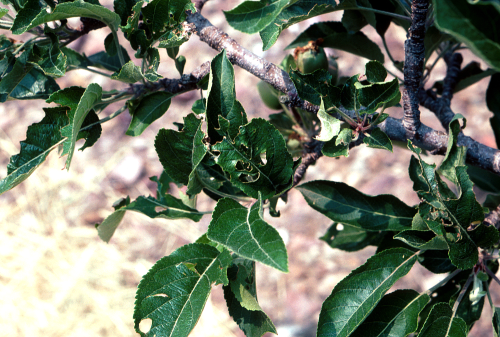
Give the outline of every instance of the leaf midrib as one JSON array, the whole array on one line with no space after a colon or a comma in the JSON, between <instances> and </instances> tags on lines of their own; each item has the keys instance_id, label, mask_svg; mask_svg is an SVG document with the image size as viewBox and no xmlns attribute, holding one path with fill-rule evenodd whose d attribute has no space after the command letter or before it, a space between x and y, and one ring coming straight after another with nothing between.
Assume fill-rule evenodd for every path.
<instances>
[{"instance_id":1,"label":"leaf midrib","mask_svg":"<svg viewBox=\"0 0 500 337\"><path fill-rule=\"evenodd\" d=\"M357 210L361 210L366 212L367 213L383 216L396 219L413 219L412 217L408 217L392 215L384 213L381 213L373 211L367 211L362 208L355 207L351 205L342 203L333 199L326 197L323 195L308 189L308 191L324 198L331 200L331 201L350 208Z\"/></svg>"}]
</instances>

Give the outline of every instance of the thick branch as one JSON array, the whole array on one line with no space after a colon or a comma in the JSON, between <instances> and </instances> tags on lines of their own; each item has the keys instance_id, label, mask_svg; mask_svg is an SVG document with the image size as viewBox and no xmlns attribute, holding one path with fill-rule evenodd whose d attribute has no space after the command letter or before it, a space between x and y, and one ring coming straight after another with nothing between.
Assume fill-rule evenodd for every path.
<instances>
[{"instance_id":1,"label":"thick branch","mask_svg":"<svg viewBox=\"0 0 500 337\"><path fill-rule=\"evenodd\" d=\"M222 31L212 25L200 13L188 14L188 22L195 24L197 33L202 40L218 51L226 49L227 54L232 63L239 66L272 85L289 96L282 101L292 106L300 107L312 112L317 112L319 107L304 101L299 98L288 74L275 65L257 56L244 48ZM411 138L417 146L441 155L445 155L449 135L443 132L437 131L421 123L413 138L408 137L403 120L389 117L378 126L393 140L406 141ZM500 151L479 143L461 133L458 137L458 145L467 146L467 162L500 175Z\"/></svg>"},{"instance_id":2,"label":"thick branch","mask_svg":"<svg viewBox=\"0 0 500 337\"><path fill-rule=\"evenodd\" d=\"M425 51L424 45L425 27L428 5L428 0L412 0L412 23L408 32L408 37L405 43L405 54L404 77L403 102L404 112L403 125L407 131L409 139L414 139L421 124L420 117L418 93L423 72Z\"/></svg>"},{"instance_id":3,"label":"thick branch","mask_svg":"<svg viewBox=\"0 0 500 337\"><path fill-rule=\"evenodd\" d=\"M217 51L221 51L225 49L229 60L234 64L239 66L259 78L267 82L280 91L288 95L294 106L300 106L297 93L292 81L286 72L277 66L258 56L243 47L233 39L228 36L225 32L214 26L198 12L188 15L187 22L195 25L197 33L201 40Z\"/></svg>"},{"instance_id":4,"label":"thick branch","mask_svg":"<svg viewBox=\"0 0 500 337\"><path fill-rule=\"evenodd\" d=\"M447 72L443 84L443 92L440 99L434 91L430 89L426 91L420 87L419 96L420 103L434 113L441 123L444 128L448 131L449 124L455 115L450 106L454 88L458 81L458 77L460 73L460 69L463 58L461 54L457 53L453 54L447 53L444 58L447 65Z\"/></svg>"}]
</instances>

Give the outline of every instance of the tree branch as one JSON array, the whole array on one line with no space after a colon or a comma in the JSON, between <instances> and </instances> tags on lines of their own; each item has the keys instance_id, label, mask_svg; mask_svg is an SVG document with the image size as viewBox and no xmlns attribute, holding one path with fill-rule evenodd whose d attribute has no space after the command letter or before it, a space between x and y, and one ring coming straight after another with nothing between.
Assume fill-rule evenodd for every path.
<instances>
[{"instance_id":1,"label":"tree branch","mask_svg":"<svg viewBox=\"0 0 500 337\"><path fill-rule=\"evenodd\" d=\"M281 101L291 106L300 107L311 112L317 112L319 107L300 99L294 86L288 74L277 66L259 57L243 47L221 30L215 27L198 12L187 15L187 21L195 25L197 34L200 39L216 50L220 51L225 48L230 61L270 84L277 89L289 96L280 98ZM405 142L411 138L417 146L444 156L447 147L448 137L446 133L435 130L423 124L415 131L415 137L409 137L403 120L389 117L382 123L378 125L391 139ZM461 133L458 137L458 145L467 146L467 162L500 175L500 151L479 143ZM424 0L413 0L419 2Z\"/></svg>"},{"instance_id":2,"label":"tree branch","mask_svg":"<svg viewBox=\"0 0 500 337\"><path fill-rule=\"evenodd\" d=\"M451 54L452 53L447 53L444 58L447 65L447 73L443 82L443 92L440 98L438 98L436 93L430 89L426 91L420 87L419 96L420 103L434 113L441 123L444 128L448 131L449 124L455 115L450 106L454 88L458 81L458 77L460 73L460 69L463 58L461 54L457 53Z\"/></svg>"},{"instance_id":3,"label":"tree branch","mask_svg":"<svg viewBox=\"0 0 500 337\"><path fill-rule=\"evenodd\" d=\"M302 157L302 162L297 168L294 174L293 181L293 186L296 186L302 179L308 167L316 162L323 155L321 151L324 143L316 140L311 141L311 142L304 144L304 148L305 152Z\"/></svg>"},{"instance_id":4,"label":"tree branch","mask_svg":"<svg viewBox=\"0 0 500 337\"><path fill-rule=\"evenodd\" d=\"M412 0L412 23L408 32L408 37L405 43L405 53L404 76L403 102L404 112L403 125L408 134L408 139L414 139L418 135L417 131L421 125L418 94L423 72L425 51L424 45L425 27L428 5L428 0Z\"/></svg>"}]
</instances>

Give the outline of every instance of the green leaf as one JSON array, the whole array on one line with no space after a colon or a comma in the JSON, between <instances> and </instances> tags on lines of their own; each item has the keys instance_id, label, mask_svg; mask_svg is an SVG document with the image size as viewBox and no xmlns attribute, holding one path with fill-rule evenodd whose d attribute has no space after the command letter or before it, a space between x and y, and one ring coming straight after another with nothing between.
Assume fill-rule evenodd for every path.
<instances>
[{"instance_id":1,"label":"green leaf","mask_svg":"<svg viewBox=\"0 0 500 337\"><path fill-rule=\"evenodd\" d=\"M446 303L438 303L434 305L417 337L448 337L446 336L455 337L466 337L468 332L467 326L464 320L458 317L453 317L453 313L451 307Z\"/></svg>"},{"instance_id":2,"label":"green leaf","mask_svg":"<svg viewBox=\"0 0 500 337\"><path fill-rule=\"evenodd\" d=\"M368 147L372 148L383 149L388 150L392 152L393 148L392 143L389 137L379 128L374 128L370 133L366 133L364 139L363 137L363 141Z\"/></svg>"},{"instance_id":3,"label":"green leaf","mask_svg":"<svg viewBox=\"0 0 500 337\"><path fill-rule=\"evenodd\" d=\"M115 13L119 15L121 19L121 25L124 26L127 24L127 20L133 13L133 8L135 4L139 2L138 0L114 0L114 9Z\"/></svg>"},{"instance_id":4,"label":"green leaf","mask_svg":"<svg viewBox=\"0 0 500 337\"><path fill-rule=\"evenodd\" d=\"M207 149L203 142L204 134L201 129L202 124L202 120L197 118L195 114L191 113L184 120L184 125L183 130L179 132L172 130L161 129L158 134L155 140L155 147L159 157L160 161L168 175L172 177L175 181L179 182L185 185L191 184L191 180L195 178L194 173L207 151Z\"/></svg>"},{"instance_id":5,"label":"green leaf","mask_svg":"<svg viewBox=\"0 0 500 337\"><path fill-rule=\"evenodd\" d=\"M114 206L115 211L111 214L100 224L96 225L100 238L104 241L108 243L124 216L126 211L132 211L140 213L153 219L158 218L173 220L180 219L190 219L197 222L202 218L203 214L199 212L195 209L186 205L182 200L178 199L167 193L168 182L165 189L162 181L157 179L150 179L158 183L158 187L157 198L140 196L130 204L130 198L126 198L127 202L119 204L119 208Z\"/></svg>"},{"instance_id":6,"label":"green leaf","mask_svg":"<svg viewBox=\"0 0 500 337\"><path fill-rule=\"evenodd\" d=\"M500 309L499 307L495 307L494 316L493 314L492 323L493 327L494 337L498 337L500 333Z\"/></svg>"},{"instance_id":7,"label":"green leaf","mask_svg":"<svg viewBox=\"0 0 500 337\"><path fill-rule=\"evenodd\" d=\"M500 177L492 172L482 169L476 166L467 165L467 173L469 174L470 178L475 185L484 191L497 194L500 193Z\"/></svg>"},{"instance_id":8,"label":"green leaf","mask_svg":"<svg viewBox=\"0 0 500 337\"><path fill-rule=\"evenodd\" d=\"M197 243L183 246L171 254L159 260L142 279L138 287L134 312L135 330L143 336L164 336L187 337L196 324L210 293L212 284L228 284L227 269L231 262L231 257L228 251L221 252L210 245ZM141 332L139 326L141 321L148 318L153 321L149 332Z\"/></svg>"},{"instance_id":9,"label":"green leaf","mask_svg":"<svg viewBox=\"0 0 500 337\"><path fill-rule=\"evenodd\" d=\"M277 334L276 328L270 319L262 310L258 303L256 289L255 262L244 258L233 258L233 264L228 270L229 285L223 287L224 295L230 315L247 337L260 337L268 332Z\"/></svg>"},{"instance_id":10,"label":"green leaf","mask_svg":"<svg viewBox=\"0 0 500 337\"><path fill-rule=\"evenodd\" d=\"M323 100L321 100L321 104L318 113L318 117L321 123L321 131L319 135L315 137L318 140L324 142L330 141L334 137L338 135L340 131L341 121L336 118L332 116L325 111Z\"/></svg>"},{"instance_id":11,"label":"green leaf","mask_svg":"<svg viewBox=\"0 0 500 337\"><path fill-rule=\"evenodd\" d=\"M45 75L42 72L35 68L30 70L15 87L10 93L9 98L14 99L22 100L33 99L46 99L54 92L60 90L60 88L53 78Z\"/></svg>"},{"instance_id":12,"label":"green leaf","mask_svg":"<svg viewBox=\"0 0 500 337\"><path fill-rule=\"evenodd\" d=\"M282 31L292 25L316 16L334 11L338 6L330 0L301 0L282 10L281 12L272 23L267 26L264 30L260 31L260 35L263 42L263 50L269 49L277 40Z\"/></svg>"},{"instance_id":13,"label":"green leaf","mask_svg":"<svg viewBox=\"0 0 500 337\"><path fill-rule=\"evenodd\" d=\"M116 31L120 22L120 16L117 14L102 6L89 3L82 0L76 0L72 2L66 2L58 4L50 13L43 9L38 4L38 0L28 0L28 1L24 8L17 14L12 27L12 32L15 34L21 34L39 25L53 21L66 19L76 17L86 17L95 19L104 23L113 30Z\"/></svg>"},{"instance_id":14,"label":"green leaf","mask_svg":"<svg viewBox=\"0 0 500 337\"><path fill-rule=\"evenodd\" d=\"M139 105L134 110L131 122L126 132L127 135L132 136L139 136L148 126L161 117L168 109L171 102L172 94L164 91L151 93L145 96L141 99Z\"/></svg>"},{"instance_id":15,"label":"green leaf","mask_svg":"<svg viewBox=\"0 0 500 337\"><path fill-rule=\"evenodd\" d=\"M398 231L412 228L411 227L412 220L416 212L414 208L408 206L392 195L385 195L371 196L364 194L353 188L341 182L323 181L318 180L302 184L297 187L311 207L334 221L343 223L370 231Z\"/></svg>"},{"instance_id":16,"label":"green leaf","mask_svg":"<svg viewBox=\"0 0 500 337\"><path fill-rule=\"evenodd\" d=\"M366 109L366 113L371 113L375 112L378 108L384 105L387 107L395 105L400 100L401 96L399 89L399 84L398 79L394 78L392 81L367 85L362 85L358 82L354 84L359 93L359 101Z\"/></svg>"},{"instance_id":17,"label":"green leaf","mask_svg":"<svg viewBox=\"0 0 500 337\"><path fill-rule=\"evenodd\" d=\"M62 155L68 155L66 162L66 168L69 170L70 165L74 151L78 134L83 123L87 115L98 102L100 102L102 94L102 89L97 83L91 83L83 92L83 88L73 87L63 89L52 94L46 102L51 103L53 102L70 108L68 113L69 121L69 125L65 126L61 131L62 136L69 138L64 142L64 146Z\"/></svg>"},{"instance_id":18,"label":"green leaf","mask_svg":"<svg viewBox=\"0 0 500 337\"><path fill-rule=\"evenodd\" d=\"M322 47L327 48L331 48L345 51L371 60L375 60L384 63L384 56L376 43L372 42L363 32L348 32L346 28L339 22L329 21L327 22L320 22L312 25L297 37L286 49L307 45L310 40L314 41L320 38L323 39Z\"/></svg>"},{"instance_id":19,"label":"green leaf","mask_svg":"<svg viewBox=\"0 0 500 337\"><path fill-rule=\"evenodd\" d=\"M367 80L371 83L382 83L384 82L386 77L387 77L387 72L384 66L380 62L376 61L369 61L365 66L365 74L367 78Z\"/></svg>"},{"instance_id":20,"label":"green leaf","mask_svg":"<svg viewBox=\"0 0 500 337\"><path fill-rule=\"evenodd\" d=\"M141 71L140 67L136 66L133 62L134 61L129 61L121 68L119 72L115 72L111 77L112 79L121 81L126 83L133 84L140 81L144 81L144 76Z\"/></svg>"},{"instance_id":21,"label":"green leaf","mask_svg":"<svg viewBox=\"0 0 500 337\"><path fill-rule=\"evenodd\" d=\"M221 141L226 134L232 139L238 135L240 126L244 124L248 123L246 114L240 102L236 98L234 82L234 70L232 65L227 58L225 49L212 60L209 80L206 112L208 135L212 144L217 141ZM224 123L224 126L220 125L221 119Z\"/></svg>"},{"instance_id":22,"label":"green leaf","mask_svg":"<svg viewBox=\"0 0 500 337\"><path fill-rule=\"evenodd\" d=\"M427 269L432 272L437 274L450 272L456 269L456 268L452 263L448 255L448 250L429 250L419 254L419 263Z\"/></svg>"},{"instance_id":23,"label":"green leaf","mask_svg":"<svg viewBox=\"0 0 500 337\"><path fill-rule=\"evenodd\" d=\"M356 83L358 83L359 74L354 75L347 80L342 88L341 93L341 103L343 107L349 110L359 110L361 106L359 102L359 91L356 87Z\"/></svg>"},{"instance_id":24,"label":"green leaf","mask_svg":"<svg viewBox=\"0 0 500 337\"><path fill-rule=\"evenodd\" d=\"M338 136L329 141L325 143L322 149L322 153L326 156L331 157L337 157L342 156L348 157L349 153L349 145L352 140L354 136L353 132L350 128L345 128L340 131Z\"/></svg>"},{"instance_id":25,"label":"green leaf","mask_svg":"<svg viewBox=\"0 0 500 337\"><path fill-rule=\"evenodd\" d=\"M147 80L151 82L155 82L159 80L159 79L163 77L157 72L160 64L160 55L158 49L154 48L149 48L146 53L145 60L147 63L147 67L144 76Z\"/></svg>"},{"instance_id":26,"label":"green leaf","mask_svg":"<svg viewBox=\"0 0 500 337\"><path fill-rule=\"evenodd\" d=\"M178 27L178 25L186 19L186 11L190 10L193 14L196 11L193 3L189 0L153 0L144 7L142 9L143 19L149 28L154 40Z\"/></svg>"},{"instance_id":27,"label":"green leaf","mask_svg":"<svg viewBox=\"0 0 500 337\"><path fill-rule=\"evenodd\" d=\"M91 110L85 118L83 123L81 127L84 128L90 125L94 125L86 130L79 132L77 139L84 139L86 140L83 146L79 150L83 151L85 149L94 145L101 136L102 130L101 124L94 124L99 122L99 118L93 109Z\"/></svg>"},{"instance_id":28,"label":"green leaf","mask_svg":"<svg viewBox=\"0 0 500 337\"><path fill-rule=\"evenodd\" d=\"M489 248L497 244L500 238L499 230L493 226L489 226L482 222L478 227L471 231L468 232L471 238L478 247L485 248Z\"/></svg>"},{"instance_id":29,"label":"green leaf","mask_svg":"<svg viewBox=\"0 0 500 337\"><path fill-rule=\"evenodd\" d=\"M469 4L467 0L433 0L436 24L440 30L451 35L459 41L465 44L479 57L485 61L496 70L500 70L500 29L498 26L498 21L500 14L492 5L476 6Z\"/></svg>"},{"instance_id":30,"label":"green leaf","mask_svg":"<svg viewBox=\"0 0 500 337\"><path fill-rule=\"evenodd\" d=\"M25 77L34 67L33 63L37 62L40 58L40 50L37 46L27 49L16 59L12 69L11 69L9 73L4 76L3 77L0 82L0 102L5 102L14 89L18 86Z\"/></svg>"},{"instance_id":31,"label":"green leaf","mask_svg":"<svg viewBox=\"0 0 500 337\"><path fill-rule=\"evenodd\" d=\"M455 171L459 193L458 199L435 171L435 165L429 165L420 158L420 150L415 148L409 142L409 147L419 158L412 157L410 164L410 177L414 182L414 189L427 206L420 205L419 212L429 228L439 235L444 235L450 248L449 256L455 266L465 270L473 267L478 260L477 246L471 238L467 230L470 224L481 223L484 218L482 207L477 201L472 189L473 185L466 172L466 166L455 166ZM444 223L453 225L453 233L446 234ZM432 212L432 207L442 212Z\"/></svg>"},{"instance_id":32,"label":"green leaf","mask_svg":"<svg viewBox=\"0 0 500 337\"><path fill-rule=\"evenodd\" d=\"M493 75L499 72L495 70L490 68L483 71L479 63L475 61L473 61L463 68L459 74L458 81L453 90L454 93L460 92L468 87L473 85L485 78Z\"/></svg>"},{"instance_id":33,"label":"green leaf","mask_svg":"<svg viewBox=\"0 0 500 337\"><path fill-rule=\"evenodd\" d=\"M436 236L433 232L429 231L405 230L394 236L394 239L400 240L404 242L410 246L418 249L422 251L427 250L444 250L448 249L447 242L443 236Z\"/></svg>"},{"instance_id":34,"label":"green leaf","mask_svg":"<svg viewBox=\"0 0 500 337\"><path fill-rule=\"evenodd\" d=\"M117 201L112 205L115 210L112 214L105 218L101 224L95 224L100 239L109 244L109 242L117 228L121 222L126 212L126 211L121 208L129 204L131 199L127 196L126 198L122 198Z\"/></svg>"},{"instance_id":35,"label":"green leaf","mask_svg":"<svg viewBox=\"0 0 500 337\"><path fill-rule=\"evenodd\" d=\"M290 0L275 0L265 1L246 1L229 11L224 11L227 22L235 29L249 34L253 34L259 32L274 21L278 15L288 4Z\"/></svg>"},{"instance_id":36,"label":"green leaf","mask_svg":"<svg viewBox=\"0 0 500 337\"><path fill-rule=\"evenodd\" d=\"M326 242L330 247L339 249L350 252L357 251L362 249L370 245L378 245L385 234L385 232L376 232L366 231L357 227L347 225L343 225L343 230L337 230L338 224L334 222L329 228L323 237L319 238Z\"/></svg>"},{"instance_id":37,"label":"green leaf","mask_svg":"<svg viewBox=\"0 0 500 337\"><path fill-rule=\"evenodd\" d=\"M0 18L2 17L9 12L9 9L5 8L0 8Z\"/></svg>"},{"instance_id":38,"label":"green leaf","mask_svg":"<svg viewBox=\"0 0 500 337\"><path fill-rule=\"evenodd\" d=\"M332 77L328 71L320 69L308 74L303 74L297 71L291 70L290 72L290 76L297 90L299 97L316 105L320 105L322 97L327 107L338 104L340 100L340 91L331 85Z\"/></svg>"},{"instance_id":39,"label":"green leaf","mask_svg":"<svg viewBox=\"0 0 500 337\"><path fill-rule=\"evenodd\" d=\"M207 235L210 240L217 242L239 255L253 261L257 261L277 269L284 272L288 272L288 264L286 247L277 230L263 220L262 203L262 199L261 197L248 209L232 199L228 198L219 199L212 215L212 219L208 228Z\"/></svg>"},{"instance_id":40,"label":"green leaf","mask_svg":"<svg viewBox=\"0 0 500 337\"><path fill-rule=\"evenodd\" d=\"M118 55L112 56L108 56L110 55L103 51L89 56L88 59L92 64L90 65L97 67L106 69L111 71L118 72L121 68L121 64ZM131 60L126 50L121 46L122 50L122 54L124 57L124 61L128 63Z\"/></svg>"},{"instance_id":41,"label":"green leaf","mask_svg":"<svg viewBox=\"0 0 500 337\"><path fill-rule=\"evenodd\" d=\"M419 314L429 301L430 299L426 293L420 294L413 290L397 290L392 293L385 295L371 313L355 331L351 336L356 337L387 336L406 336L411 333L416 331L418 324L418 318Z\"/></svg>"},{"instance_id":42,"label":"green leaf","mask_svg":"<svg viewBox=\"0 0 500 337\"><path fill-rule=\"evenodd\" d=\"M92 64L88 58L84 55L81 54L77 52L72 49L65 47L61 47L63 48L60 48L62 53L63 53L67 60L66 65L67 66L66 71L68 71L81 68L86 68Z\"/></svg>"},{"instance_id":43,"label":"green leaf","mask_svg":"<svg viewBox=\"0 0 500 337\"><path fill-rule=\"evenodd\" d=\"M277 129L264 119L254 118L251 122L239 128L239 133L232 141L226 137L220 142L213 145L212 149L219 152L216 162L222 169L230 174L232 184L253 198L258 198L258 193L262 192L262 199L268 199L274 195L283 193L291 187L293 179L293 173L295 169L293 160L286 147L284 139ZM207 113L210 106L208 104Z\"/></svg>"},{"instance_id":44,"label":"green leaf","mask_svg":"<svg viewBox=\"0 0 500 337\"><path fill-rule=\"evenodd\" d=\"M462 131L458 119L464 119L464 123L465 125L465 120L462 115L458 114L453 117L449 124L449 135L447 149L444 160L442 162L438 170L438 172L447 178L454 183L458 185L458 177L457 179L455 167L460 166L464 166L465 164L467 148L464 146L457 146L458 138L458 134Z\"/></svg>"},{"instance_id":45,"label":"green leaf","mask_svg":"<svg viewBox=\"0 0 500 337\"><path fill-rule=\"evenodd\" d=\"M486 93L486 103L489 110L493 113L493 117L490 118L490 122L495 136L497 147L500 146L500 98L498 94L500 91L500 72L492 76L489 83Z\"/></svg>"},{"instance_id":46,"label":"green leaf","mask_svg":"<svg viewBox=\"0 0 500 337\"><path fill-rule=\"evenodd\" d=\"M185 25L178 25L175 29L166 33L159 38L159 43L158 48L172 48L181 46L184 42L188 41L192 33L188 30L185 30Z\"/></svg>"},{"instance_id":47,"label":"green leaf","mask_svg":"<svg viewBox=\"0 0 500 337\"><path fill-rule=\"evenodd\" d=\"M417 259L416 254L404 248L396 248L386 250L369 258L365 264L355 270L336 285L331 294L324 302L320 314L317 337L335 336L340 337L349 336L367 317L381 299L385 292L389 290L396 281L408 273Z\"/></svg>"},{"instance_id":48,"label":"green leaf","mask_svg":"<svg viewBox=\"0 0 500 337\"><path fill-rule=\"evenodd\" d=\"M26 140L22 141L20 153L11 157L9 164L7 166L7 175L4 179L0 180L0 194L1 194L13 188L29 177L38 166L45 160L48 155L63 139L60 132L61 128L68 124L68 118L66 114L66 108L44 108L45 116L41 121L28 127L26 136Z\"/></svg>"},{"instance_id":49,"label":"green leaf","mask_svg":"<svg viewBox=\"0 0 500 337\"><path fill-rule=\"evenodd\" d=\"M41 53L42 57L36 64L44 73L46 75L54 77L60 77L65 75L66 68L67 64L67 59L63 52L59 49L59 38L55 35L51 33L45 34L50 38L51 44L47 46L41 46Z\"/></svg>"},{"instance_id":50,"label":"green leaf","mask_svg":"<svg viewBox=\"0 0 500 337\"><path fill-rule=\"evenodd\" d=\"M175 59L175 64L176 68L181 76L183 75L185 63L186 63L186 58L182 55Z\"/></svg>"}]
</instances>

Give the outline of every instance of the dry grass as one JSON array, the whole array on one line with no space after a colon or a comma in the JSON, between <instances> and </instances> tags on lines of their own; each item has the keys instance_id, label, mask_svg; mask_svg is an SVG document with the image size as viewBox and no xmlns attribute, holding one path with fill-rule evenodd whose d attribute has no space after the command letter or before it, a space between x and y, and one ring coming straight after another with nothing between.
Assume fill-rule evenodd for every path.
<instances>
[{"instance_id":1,"label":"dry grass","mask_svg":"<svg viewBox=\"0 0 500 337\"><path fill-rule=\"evenodd\" d=\"M198 93L188 93L175 100L168 113L137 138L123 136L130 118L126 113L103 125L103 136L95 146L75 155L69 172L62 170L64 162L55 153L24 183L0 197L0 323L2 336L135 336L132 319L135 291L141 277L155 261L184 244L196 240L205 230L210 217L204 217L201 222L153 220L139 214L129 213L109 245L98 240L94 226L111 212L111 204L120 197L153 194L155 187L147 178L162 172L152 144L159 127L169 127L187 113ZM354 254L331 250L317 239L329 227L329 220L307 208L299 193L291 191L289 204L281 206L282 218L269 220L287 238L291 271L287 275L259 266L258 279L261 304L280 328L281 336L293 336L291 326L313 327L303 336L312 336L321 304L336 283L373 253L373 248ZM336 161L323 158L309 170L307 179L329 179L346 182L370 194L390 193L397 186L396 195L411 205L417 201L406 173L409 154L397 148L393 156L381 150L354 149L349 158ZM9 157L19 152L19 141L24 140L27 126L41 119L43 102L7 103L0 105L0 165L5 168ZM485 133L483 129L489 114L483 102L477 99L483 95L487 83L483 81L455 100L455 109L469 118L467 132L490 145L494 144L491 132ZM242 336L225 311L220 288L214 291L192 336ZM251 117L269 114L255 95L256 79L236 68L238 96ZM194 39L192 50L200 47L202 51L190 56L187 48L180 51L188 57L187 72L217 54ZM206 13L214 23L232 34L233 30L225 26L218 7L231 8L238 1L212 2L207 3ZM363 61L338 52L341 76L363 71ZM76 84L84 86L96 81L110 89L112 84L93 74L73 73ZM276 46L264 56L278 64L281 59L280 50L294 38L285 33ZM416 269L397 287L412 287L423 290L420 282L422 269ZM259 37L236 34L236 38L249 48L257 52L260 48ZM401 59L403 33L393 30L391 40L396 49L396 56ZM103 37L102 33L91 36L83 46L85 52L90 55L98 45L88 42ZM487 325L490 317L484 317L480 332L474 336L490 335ZM205 198L200 198L200 210L209 210L214 204ZM160 68L166 76L176 77L169 62ZM427 124L435 123L433 117L424 113L424 119ZM368 28L368 34L379 41L373 31ZM378 176L387 170L391 176Z\"/></svg>"}]
</instances>

